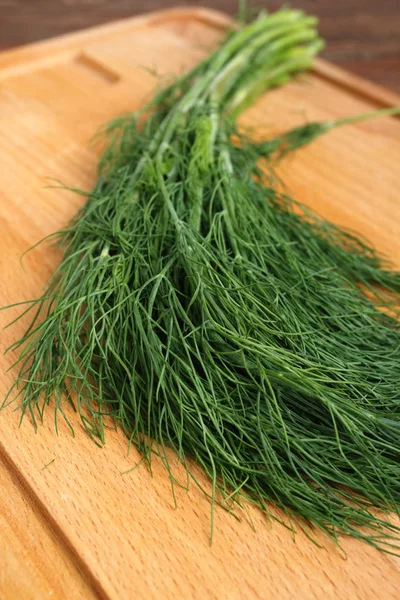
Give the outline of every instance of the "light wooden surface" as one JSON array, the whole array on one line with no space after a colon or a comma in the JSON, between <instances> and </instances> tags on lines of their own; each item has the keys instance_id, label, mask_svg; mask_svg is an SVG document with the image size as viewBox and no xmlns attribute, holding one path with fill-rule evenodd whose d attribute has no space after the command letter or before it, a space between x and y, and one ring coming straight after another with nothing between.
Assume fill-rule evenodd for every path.
<instances>
[{"instance_id":1,"label":"light wooden surface","mask_svg":"<svg viewBox=\"0 0 400 600\"><path fill-rule=\"evenodd\" d=\"M269 524L259 511L249 508L256 529L254 533L243 514L241 522L217 509L214 543L209 547L209 503L194 486L187 494L177 489L178 509L173 508L168 477L156 460L152 478L145 467L123 475L138 459L134 451L127 457L125 438L117 432L109 431L105 448L97 448L77 425L74 439L62 425L58 437L54 432L51 409L36 435L27 419L18 429L19 415L10 407L0 413L0 599L5 600L56 598L159 599L277 599L394 600L399 597L400 560L380 553L354 540L342 540L346 556L321 536L326 548L318 549L300 531L294 540L286 528ZM82 203L82 197L61 190L45 188L47 175L73 186L89 188L94 184L97 151L87 143L100 124L122 112L137 108L160 82L143 67L155 68L164 78L194 64L220 36L225 19L212 11L190 9L135 19L0 55L0 305L36 297L60 257L57 251L45 244L26 256L23 271L18 260L26 248L63 225ZM338 130L286 161L282 170L290 192L330 218L365 234L400 267L400 170L400 121L388 118ZM314 119L338 117L398 101L393 94L363 83L326 64L318 63L313 73L265 96L244 116L244 122L260 131L273 131ZM13 373L4 373L15 357L1 359L0 398L13 381ZM1 332L2 350L23 333L23 322ZM18 308L0 314L2 326L18 313Z\"/></svg>"},{"instance_id":2,"label":"light wooden surface","mask_svg":"<svg viewBox=\"0 0 400 600\"><path fill-rule=\"evenodd\" d=\"M25 487L13 465L6 465L4 458L0 455L0 488L2 492L0 507L0 598L9 599L39 600L41 598L51 597L55 599L66 597L67 589L70 598L82 600L93 600L98 597L91 584L77 565L75 557L50 526L46 513L36 503L35 499Z\"/></svg>"}]
</instances>

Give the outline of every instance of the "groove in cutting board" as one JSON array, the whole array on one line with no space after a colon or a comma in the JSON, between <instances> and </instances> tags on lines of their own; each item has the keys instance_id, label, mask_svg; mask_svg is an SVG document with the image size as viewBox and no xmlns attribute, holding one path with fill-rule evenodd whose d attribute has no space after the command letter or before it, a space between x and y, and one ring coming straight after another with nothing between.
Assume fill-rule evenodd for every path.
<instances>
[{"instance_id":1,"label":"groove in cutting board","mask_svg":"<svg viewBox=\"0 0 400 600\"><path fill-rule=\"evenodd\" d=\"M84 52L82 52L74 59L78 64L92 71L102 79L109 83L115 83L119 81L120 77L118 73L111 69L106 65L103 64L99 61L88 55Z\"/></svg>"}]
</instances>

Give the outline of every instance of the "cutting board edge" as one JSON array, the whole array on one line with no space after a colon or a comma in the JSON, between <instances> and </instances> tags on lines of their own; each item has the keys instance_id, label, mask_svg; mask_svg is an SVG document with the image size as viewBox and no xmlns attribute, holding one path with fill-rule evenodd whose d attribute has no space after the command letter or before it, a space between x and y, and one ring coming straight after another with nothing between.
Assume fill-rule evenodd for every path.
<instances>
[{"instance_id":1,"label":"cutting board edge","mask_svg":"<svg viewBox=\"0 0 400 600\"><path fill-rule=\"evenodd\" d=\"M66 34L45 40L17 47L0 53L0 81L10 76L21 74L35 68L50 66L66 55L72 56L84 48L84 45L94 40L98 41L113 36L116 32L131 31L150 24L154 25L170 20L191 19L208 24L213 27L220 29L226 28L233 23L232 18L223 12L209 8L182 6L138 15ZM393 91L350 72L321 58L316 58L312 70L314 74L357 96L365 99L372 103L378 108L382 108L400 104L400 95Z\"/></svg>"}]
</instances>

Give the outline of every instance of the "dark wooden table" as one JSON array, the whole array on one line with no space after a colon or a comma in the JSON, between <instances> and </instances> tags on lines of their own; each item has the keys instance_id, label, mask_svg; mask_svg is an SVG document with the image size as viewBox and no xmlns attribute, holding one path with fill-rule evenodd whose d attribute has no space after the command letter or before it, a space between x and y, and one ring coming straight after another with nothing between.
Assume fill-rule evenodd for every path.
<instances>
[{"instance_id":1,"label":"dark wooden table","mask_svg":"<svg viewBox=\"0 0 400 600\"><path fill-rule=\"evenodd\" d=\"M292 0L292 4L320 17L320 30L327 43L323 55L328 59L356 73L400 92L400 0ZM238 4L237 0L201 0L197 1L183 0L0 0L0 50L62 34L68 32L147 11L179 5L208 6L234 14ZM274 9L283 3L272 0L255 0L253 4Z\"/></svg>"}]
</instances>

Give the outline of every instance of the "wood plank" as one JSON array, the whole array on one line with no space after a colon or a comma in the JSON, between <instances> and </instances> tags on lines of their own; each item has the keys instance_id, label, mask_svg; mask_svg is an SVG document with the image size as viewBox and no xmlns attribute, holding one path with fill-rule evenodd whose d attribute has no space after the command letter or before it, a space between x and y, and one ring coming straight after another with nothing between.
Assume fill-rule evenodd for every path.
<instances>
[{"instance_id":1,"label":"wood plank","mask_svg":"<svg viewBox=\"0 0 400 600\"><path fill-rule=\"evenodd\" d=\"M178 509L173 508L169 478L156 459L152 478L145 466L124 475L139 459L133 450L128 457L126 441L120 433L110 430L103 450L93 445L75 419L75 439L62 423L56 437L51 411L35 436L28 419L18 428L18 415L9 408L0 413L3 452L37 508L54 524L64 547L68 547L82 569L95 583L96 593L111 599L160 598L293 599L395 599L400 581L400 562L352 539L342 541L347 557L318 534L326 549L319 549L300 531L294 540L290 532L278 525L269 525L259 510L248 508L257 531L253 532L243 513L241 522L217 508L214 544L209 547L209 503L195 486L177 491ZM95 179L97 149L88 145L91 135L103 121L139 106L159 82L142 67L156 67L163 76L194 64L219 34L224 18L204 10L147 17L92 32L34 47L30 58L29 48L0 58L0 155L0 229L0 305L35 297L60 258L56 250L44 244L25 257L23 272L18 260L23 251L42 237L63 226L83 202L82 197L59 189L43 189L48 174L73 186L89 189ZM398 190L400 185L400 121L389 118L340 129L289 159L284 166L285 181L295 196L334 220L364 233L399 265L400 251ZM388 103L388 98L375 88L372 95L347 77L344 87L335 73L321 74L317 71L263 97L244 117L244 122L261 132L282 129L308 119L339 117ZM4 331L0 340L2 349L23 333L23 321ZM13 381L13 373L5 373L0 382L0 398ZM0 315L1 325L20 312L16 308ZM8 355L0 360L4 372L15 357ZM0 597L9 592L10 583L0 585ZM176 464L176 474L185 482L185 472ZM55 62L42 61L54 51L57 55ZM18 556L21 549L17 538L13 552ZM7 567L7 582L16 574ZM48 469L41 468L53 458L57 459ZM204 476L197 468L196 476L205 483ZM50 571L51 561L42 560Z\"/></svg>"},{"instance_id":2,"label":"wood plank","mask_svg":"<svg viewBox=\"0 0 400 600\"><path fill-rule=\"evenodd\" d=\"M34 500L22 485L15 472L4 461L0 454L0 487L2 491L0 518L0 595L2 600L36 600L44 598L84 600L94 600L99 597L76 564L76 558L60 539L59 535L52 529Z\"/></svg>"}]
</instances>

